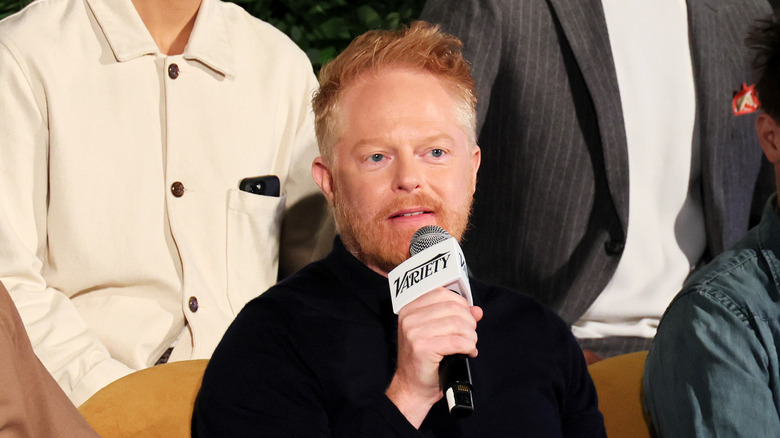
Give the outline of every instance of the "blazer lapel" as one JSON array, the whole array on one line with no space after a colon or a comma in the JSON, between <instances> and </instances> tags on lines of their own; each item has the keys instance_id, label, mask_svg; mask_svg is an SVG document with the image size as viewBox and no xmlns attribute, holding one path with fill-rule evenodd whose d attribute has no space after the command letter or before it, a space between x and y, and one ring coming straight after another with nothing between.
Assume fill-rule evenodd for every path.
<instances>
[{"instance_id":1,"label":"blazer lapel","mask_svg":"<svg viewBox=\"0 0 780 438\"><path fill-rule=\"evenodd\" d=\"M624 233L627 228L628 214L628 156L625 129L617 80L603 9L600 0L547 0L558 19L580 69L595 107L601 138L607 181Z\"/></svg>"}]
</instances>

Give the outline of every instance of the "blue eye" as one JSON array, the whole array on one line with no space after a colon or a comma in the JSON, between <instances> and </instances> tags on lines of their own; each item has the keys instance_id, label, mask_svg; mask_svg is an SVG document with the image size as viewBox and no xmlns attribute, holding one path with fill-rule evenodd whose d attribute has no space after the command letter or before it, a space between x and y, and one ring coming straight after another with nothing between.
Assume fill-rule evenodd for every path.
<instances>
[{"instance_id":1,"label":"blue eye","mask_svg":"<svg viewBox=\"0 0 780 438\"><path fill-rule=\"evenodd\" d=\"M431 151L431 155L436 158L443 156L444 152L442 149L434 149Z\"/></svg>"},{"instance_id":2,"label":"blue eye","mask_svg":"<svg viewBox=\"0 0 780 438\"><path fill-rule=\"evenodd\" d=\"M384 155L380 154L377 153L370 156L370 160L373 162L379 162L383 160L384 159Z\"/></svg>"}]
</instances>

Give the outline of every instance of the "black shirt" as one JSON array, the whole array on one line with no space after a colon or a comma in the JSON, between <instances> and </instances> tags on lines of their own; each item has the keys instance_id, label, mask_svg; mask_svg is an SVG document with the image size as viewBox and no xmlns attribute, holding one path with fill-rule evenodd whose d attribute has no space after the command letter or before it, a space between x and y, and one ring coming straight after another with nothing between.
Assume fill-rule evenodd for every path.
<instances>
[{"instance_id":1,"label":"black shirt","mask_svg":"<svg viewBox=\"0 0 780 438\"><path fill-rule=\"evenodd\" d=\"M384 394L395 372L397 317L392 311L388 281L352 256L337 238L333 252L324 260L313 263L247 304L225 334L207 367L193 416L193 437L271 436L276 437L513 437L605 436L602 416L598 410L596 393L580 349L565 323L550 310L521 293L471 280L474 302L485 310L483 319L477 324L479 357L470 360L474 394L474 413L462 421L449 416L444 399L435 404L417 431Z\"/></svg>"}]
</instances>

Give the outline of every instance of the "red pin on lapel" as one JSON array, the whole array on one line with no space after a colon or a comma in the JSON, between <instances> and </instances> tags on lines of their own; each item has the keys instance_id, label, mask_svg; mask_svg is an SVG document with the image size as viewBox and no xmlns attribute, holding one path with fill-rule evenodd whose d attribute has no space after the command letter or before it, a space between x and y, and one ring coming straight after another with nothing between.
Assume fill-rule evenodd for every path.
<instances>
[{"instance_id":1,"label":"red pin on lapel","mask_svg":"<svg viewBox=\"0 0 780 438\"><path fill-rule=\"evenodd\" d=\"M749 114L759 109L760 105L755 89L755 85L747 86L743 82L741 91L736 93L733 99L732 106L734 114L738 116L740 115Z\"/></svg>"}]
</instances>

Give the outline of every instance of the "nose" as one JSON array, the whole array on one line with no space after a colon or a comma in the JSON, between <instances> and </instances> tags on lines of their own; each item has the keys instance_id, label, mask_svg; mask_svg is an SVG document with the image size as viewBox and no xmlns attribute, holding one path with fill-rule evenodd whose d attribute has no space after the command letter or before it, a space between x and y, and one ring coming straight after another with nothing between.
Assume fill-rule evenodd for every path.
<instances>
[{"instance_id":1,"label":"nose","mask_svg":"<svg viewBox=\"0 0 780 438\"><path fill-rule=\"evenodd\" d=\"M394 182L395 190L400 191L408 192L410 193L420 188L423 180L423 175L421 165L414 157L407 156L397 158L395 165Z\"/></svg>"}]
</instances>

